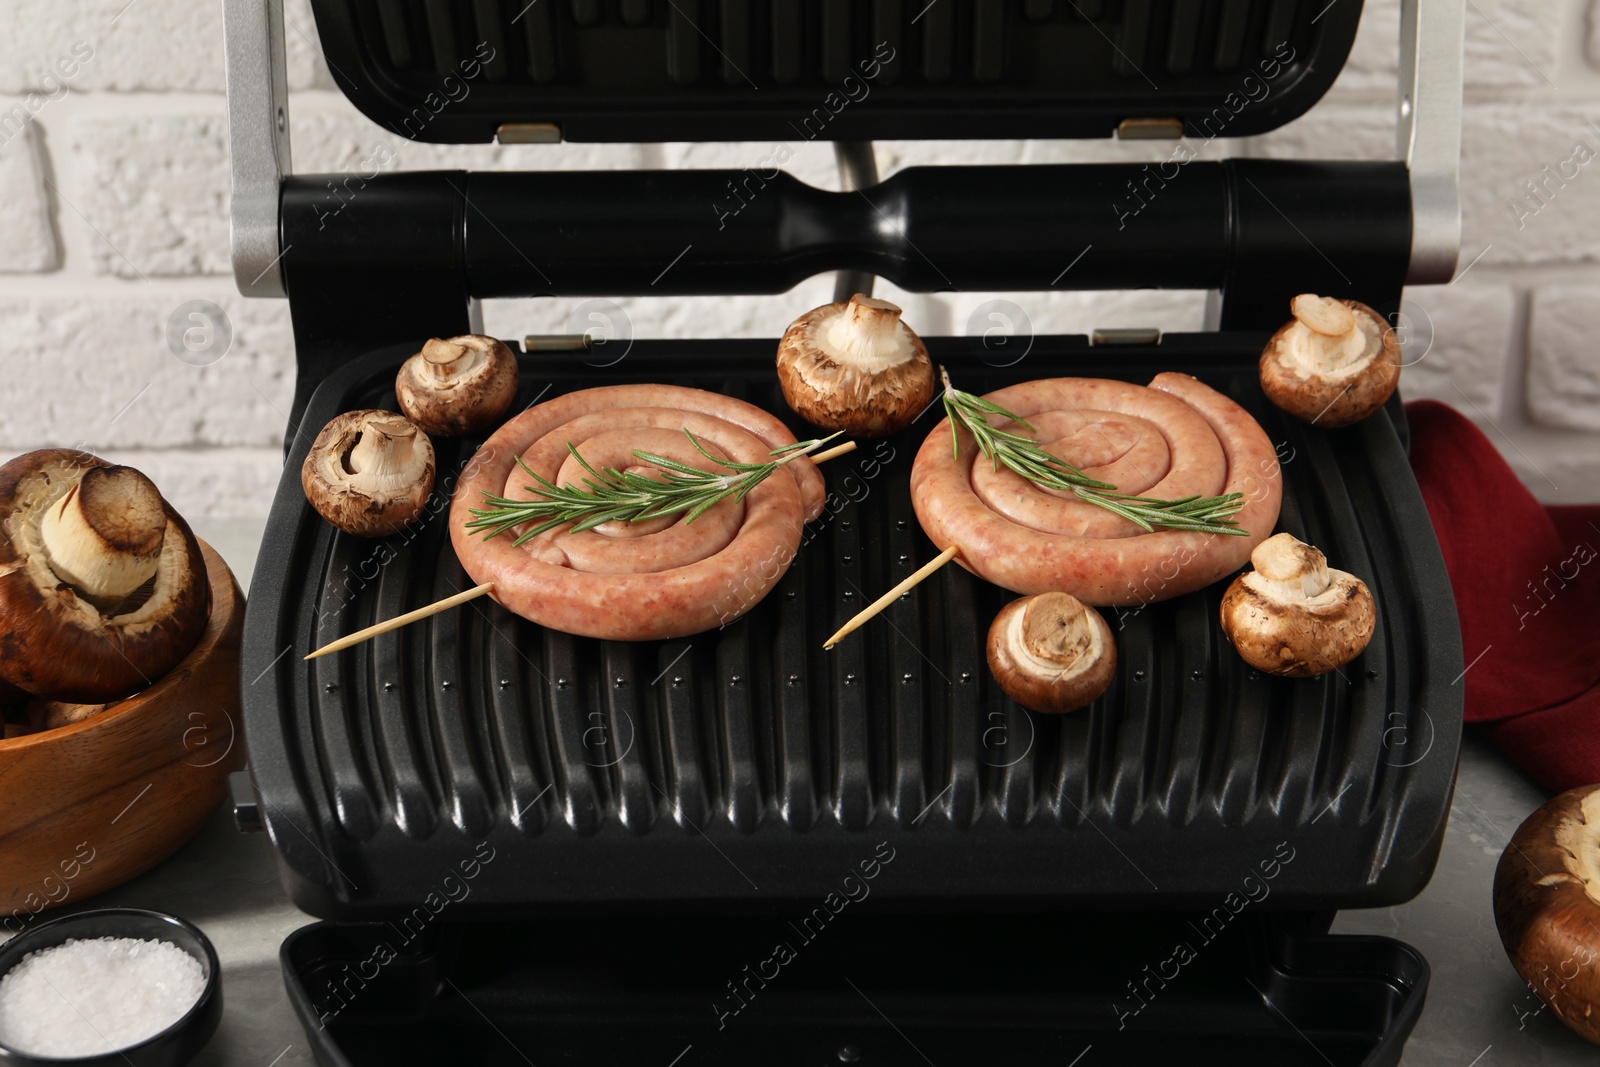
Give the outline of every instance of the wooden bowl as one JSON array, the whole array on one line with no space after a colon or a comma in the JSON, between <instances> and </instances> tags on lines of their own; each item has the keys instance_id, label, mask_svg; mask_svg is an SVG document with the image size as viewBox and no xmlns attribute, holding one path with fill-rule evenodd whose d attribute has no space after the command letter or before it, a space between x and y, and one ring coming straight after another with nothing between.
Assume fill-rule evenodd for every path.
<instances>
[{"instance_id":1,"label":"wooden bowl","mask_svg":"<svg viewBox=\"0 0 1600 1067\"><path fill-rule=\"evenodd\" d=\"M142 873L175 851L211 817L226 793L226 775L244 765L245 755L239 713L239 656L245 596L221 556L201 542L213 599L208 624L197 645L170 672L142 691L85 720L51 730L0 741L0 927L17 932L38 912L100 893Z\"/></svg>"}]
</instances>

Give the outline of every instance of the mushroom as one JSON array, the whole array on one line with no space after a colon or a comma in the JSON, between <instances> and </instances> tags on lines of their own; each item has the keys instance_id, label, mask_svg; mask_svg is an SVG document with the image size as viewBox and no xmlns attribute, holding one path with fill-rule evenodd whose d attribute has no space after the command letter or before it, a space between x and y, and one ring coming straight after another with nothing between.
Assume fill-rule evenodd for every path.
<instances>
[{"instance_id":1,"label":"mushroom","mask_svg":"<svg viewBox=\"0 0 1600 1067\"><path fill-rule=\"evenodd\" d=\"M1259 670L1287 677L1307 677L1338 668L1360 654L1371 638L1375 624L1375 603L1366 585L1352 574L1328 567L1324 553L1287 533L1279 533L1259 543L1250 556L1254 569L1238 576L1223 595L1220 614L1223 631L1244 660Z\"/></svg>"},{"instance_id":2,"label":"mushroom","mask_svg":"<svg viewBox=\"0 0 1600 1067\"><path fill-rule=\"evenodd\" d=\"M465 335L447 339L432 338L403 363L396 377L395 390L400 410L425 432L443 436L457 436L495 426L513 402L518 386L518 365L508 346L493 338L479 335Z\"/></svg>"},{"instance_id":3,"label":"mushroom","mask_svg":"<svg viewBox=\"0 0 1600 1067\"><path fill-rule=\"evenodd\" d=\"M1291 300L1292 321L1278 330L1264 348L1259 365L1261 388L1276 406L1306 422L1332 428L1346 426L1366 418L1385 404L1398 385L1400 370L1399 341L1383 317L1365 304L1302 293Z\"/></svg>"},{"instance_id":4,"label":"mushroom","mask_svg":"<svg viewBox=\"0 0 1600 1067\"><path fill-rule=\"evenodd\" d=\"M323 518L344 532L359 536L376 537L396 533L417 518L432 491L435 473L434 451L426 434L403 416L382 410L365 409L342 413L328 422L313 443L302 466L302 486L309 503Z\"/></svg>"},{"instance_id":5,"label":"mushroom","mask_svg":"<svg viewBox=\"0 0 1600 1067\"><path fill-rule=\"evenodd\" d=\"M814 425L859 436L885 436L904 428L931 403L935 389L934 370L921 339L901 320L901 309L894 304L857 293L846 303L832 303L811 310L794 321L781 339L775 363L784 398L797 413Z\"/></svg>"},{"instance_id":6,"label":"mushroom","mask_svg":"<svg viewBox=\"0 0 1600 1067\"><path fill-rule=\"evenodd\" d=\"M1571 1031L1600 1045L1600 1040L1600 967L1600 784L1565 791L1536 810L1521 824L1500 857L1493 883L1494 915L1502 944L1515 970Z\"/></svg>"},{"instance_id":7,"label":"mushroom","mask_svg":"<svg viewBox=\"0 0 1600 1067\"><path fill-rule=\"evenodd\" d=\"M0 467L0 660L0 678L22 690L46 700L93 704L125 697L170 671L199 640L210 613L210 589L199 545L189 528L141 472L73 450L44 450L23 455Z\"/></svg>"},{"instance_id":8,"label":"mushroom","mask_svg":"<svg viewBox=\"0 0 1600 1067\"><path fill-rule=\"evenodd\" d=\"M89 719L107 709L111 705L102 703L82 704L36 698L26 706L26 720L29 732L42 732Z\"/></svg>"},{"instance_id":9,"label":"mushroom","mask_svg":"<svg viewBox=\"0 0 1600 1067\"><path fill-rule=\"evenodd\" d=\"M1099 613L1088 608L1074 596L1063 592L1049 592L1017 599L1000 610L988 632L987 653L991 673L1007 696L1027 708L1041 713L1064 713L1088 706L1107 688L1116 668L1116 648L1111 630Z\"/></svg>"}]
</instances>

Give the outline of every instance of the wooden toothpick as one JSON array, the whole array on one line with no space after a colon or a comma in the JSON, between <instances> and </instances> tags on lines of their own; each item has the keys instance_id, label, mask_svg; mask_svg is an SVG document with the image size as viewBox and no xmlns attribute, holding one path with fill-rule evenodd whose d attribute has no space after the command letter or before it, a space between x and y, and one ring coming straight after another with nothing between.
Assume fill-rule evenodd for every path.
<instances>
[{"instance_id":1,"label":"wooden toothpick","mask_svg":"<svg viewBox=\"0 0 1600 1067\"><path fill-rule=\"evenodd\" d=\"M811 457L813 463L818 464L855 450L857 446L854 440L845 442L823 451Z\"/></svg>"},{"instance_id":2,"label":"wooden toothpick","mask_svg":"<svg viewBox=\"0 0 1600 1067\"><path fill-rule=\"evenodd\" d=\"M824 643L824 650L830 650L844 638L885 609L900 596L924 580L951 560L959 551L958 546L953 545L948 547L935 558L899 583L873 603L850 620Z\"/></svg>"},{"instance_id":3,"label":"wooden toothpick","mask_svg":"<svg viewBox=\"0 0 1600 1067\"><path fill-rule=\"evenodd\" d=\"M337 639L305 656L306 661L348 648L382 634L398 629L432 615L437 614L492 592L494 588L494 583L484 583L475 587Z\"/></svg>"},{"instance_id":4,"label":"wooden toothpick","mask_svg":"<svg viewBox=\"0 0 1600 1067\"><path fill-rule=\"evenodd\" d=\"M494 583L485 583L475 587L337 639L304 657L307 661L352 647L384 633L390 632L468 602L493 591ZM855 450L857 446L854 441L846 441L811 457L812 463L817 464Z\"/></svg>"}]
</instances>

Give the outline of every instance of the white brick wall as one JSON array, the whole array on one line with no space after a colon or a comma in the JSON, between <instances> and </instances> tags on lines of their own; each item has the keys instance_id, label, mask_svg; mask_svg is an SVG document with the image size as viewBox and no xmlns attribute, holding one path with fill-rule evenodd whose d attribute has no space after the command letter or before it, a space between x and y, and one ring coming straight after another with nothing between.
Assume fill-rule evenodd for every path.
<instances>
[{"instance_id":1,"label":"white brick wall","mask_svg":"<svg viewBox=\"0 0 1600 1067\"><path fill-rule=\"evenodd\" d=\"M220 3L179 0L13 0L0 6L0 355L6 385L0 405L0 456L47 444L82 444L147 470L185 512L198 516L264 515L279 472L279 445L292 388L293 358L285 304L238 298L228 272L227 169ZM1537 495L1552 501L1600 500L1600 350L1594 342L1600 303L1600 0L1472 0L1467 9L1467 100L1464 142L1464 276L1454 284L1408 291L1406 395L1438 397L1482 424ZM394 168L750 167L773 152L767 144L419 146L364 120L334 88L317 47L307 0L284 0L295 166L305 172L351 170L384 146ZM1397 0L1369 0L1353 58L1325 103L1280 132L1246 141L1193 145L1199 154L1381 159L1392 156ZM974 311L991 296L1015 301L1039 332L1149 324L1177 330L1201 326L1200 293L902 294L882 285L926 334L977 332ZM832 279L816 278L777 298L620 299L637 337L773 336L799 311L827 299ZM981 142L879 144L881 171L928 163L1164 159L1170 143ZM196 298L217 302L233 324L232 348L219 362L196 368L171 356L162 333L174 308ZM490 301L486 327L504 336L564 330L577 299ZM786 169L814 185L834 185L833 160L826 145L794 144Z\"/></svg>"}]
</instances>

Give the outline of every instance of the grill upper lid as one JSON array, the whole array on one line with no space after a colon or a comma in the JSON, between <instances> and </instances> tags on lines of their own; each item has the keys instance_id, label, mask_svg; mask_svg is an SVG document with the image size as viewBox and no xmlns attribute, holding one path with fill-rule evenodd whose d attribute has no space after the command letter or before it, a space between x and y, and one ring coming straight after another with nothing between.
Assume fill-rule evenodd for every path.
<instances>
[{"instance_id":1,"label":"grill upper lid","mask_svg":"<svg viewBox=\"0 0 1600 1067\"><path fill-rule=\"evenodd\" d=\"M375 121L416 141L447 143L502 141L840 140L1062 137L1157 136L1245 137L1275 128L1306 112L1330 86L1348 56L1363 5L1312 0L860 0L488 0L312 0L317 25L333 76L352 103Z\"/></svg>"}]
</instances>

